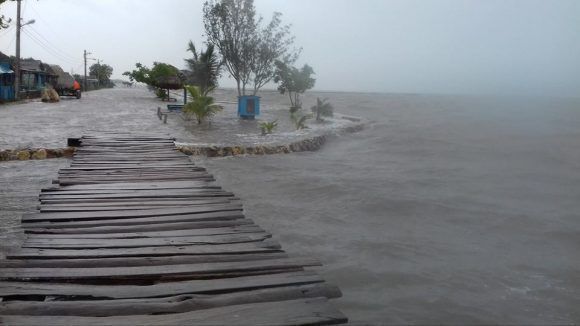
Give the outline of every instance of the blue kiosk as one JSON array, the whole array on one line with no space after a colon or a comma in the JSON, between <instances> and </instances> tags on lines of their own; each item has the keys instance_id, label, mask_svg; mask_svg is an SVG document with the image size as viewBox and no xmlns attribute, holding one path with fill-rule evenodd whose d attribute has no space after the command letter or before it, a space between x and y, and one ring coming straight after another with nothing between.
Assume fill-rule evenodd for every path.
<instances>
[{"instance_id":1,"label":"blue kiosk","mask_svg":"<svg viewBox=\"0 0 580 326\"><path fill-rule=\"evenodd\" d=\"M238 96L238 115L243 119L255 119L255 116L260 114L260 96Z\"/></svg>"}]
</instances>

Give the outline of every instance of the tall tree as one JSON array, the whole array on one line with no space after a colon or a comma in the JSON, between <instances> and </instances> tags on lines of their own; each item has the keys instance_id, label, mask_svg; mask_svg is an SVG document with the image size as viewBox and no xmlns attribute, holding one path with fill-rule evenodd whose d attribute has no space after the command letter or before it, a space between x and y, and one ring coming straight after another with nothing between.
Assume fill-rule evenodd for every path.
<instances>
[{"instance_id":1,"label":"tall tree","mask_svg":"<svg viewBox=\"0 0 580 326\"><path fill-rule=\"evenodd\" d=\"M144 83L154 88L161 87L160 83L169 78L176 79L181 79L180 73L178 69L170 64L158 62L154 62L153 67L151 69L144 65L140 63L135 63L136 69L131 71L127 71L123 73L124 76L128 76L131 81L134 81Z\"/></svg>"},{"instance_id":2,"label":"tall tree","mask_svg":"<svg viewBox=\"0 0 580 326\"><path fill-rule=\"evenodd\" d=\"M291 66L281 61L276 61L276 69L274 81L279 84L278 89L281 94L288 94L291 104L291 112L301 108L302 104L300 97L305 91L314 87L316 80L311 76L315 73L310 66L306 64L300 69Z\"/></svg>"},{"instance_id":3,"label":"tall tree","mask_svg":"<svg viewBox=\"0 0 580 326\"><path fill-rule=\"evenodd\" d=\"M100 86L105 86L109 84L110 80L110 78L113 72L113 68L110 66L106 64L97 63L95 64L94 64L89 67L90 75L95 76L98 80Z\"/></svg>"},{"instance_id":4,"label":"tall tree","mask_svg":"<svg viewBox=\"0 0 580 326\"><path fill-rule=\"evenodd\" d=\"M204 95L206 95L218 85L218 80L220 73L221 66L216 52L212 43L208 45L205 51L198 52L191 40L188 45L188 51L192 53L192 58L185 59L189 70L187 78L188 83L198 86L200 91Z\"/></svg>"},{"instance_id":5,"label":"tall tree","mask_svg":"<svg viewBox=\"0 0 580 326\"><path fill-rule=\"evenodd\" d=\"M247 86L252 87L254 96L257 91L274 77L274 63L276 59L292 62L296 59L300 50L293 50L292 46L294 38L290 34L290 26L281 24L281 13L274 13L272 21L264 27L261 27L262 17L257 18L253 0L209 0L205 2L203 10L204 14L203 20L208 43L213 44L220 52L224 65L237 84L238 95L246 95Z\"/></svg>"}]
</instances>

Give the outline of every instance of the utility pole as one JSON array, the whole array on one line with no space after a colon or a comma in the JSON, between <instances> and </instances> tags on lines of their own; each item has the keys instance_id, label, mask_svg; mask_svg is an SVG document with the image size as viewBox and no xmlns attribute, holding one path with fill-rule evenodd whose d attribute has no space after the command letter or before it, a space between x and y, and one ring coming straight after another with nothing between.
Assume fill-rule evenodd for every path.
<instances>
[{"instance_id":1,"label":"utility pole","mask_svg":"<svg viewBox=\"0 0 580 326\"><path fill-rule=\"evenodd\" d=\"M83 91L86 91L87 89L87 55L91 54L91 53L84 50L84 74L83 87Z\"/></svg>"},{"instance_id":2,"label":"utility pole","mask_svg":"<svg viewBox=\"0 0 580 326\"><path fill-rule=\"evenodd\" d=\"M16 47L15 64L14 95L15 100L19 99L20 88L21 78L20 47L20 33L23 26L35 23L35 20L33 19L23 24L21 20L21 0L17 0L17 8L16 31Z\"/></svg>"},{"instance_id":3,"label":"utility pole","mask_svg":"<svg viewBox=\"0 0 580 326\"><path fill-rule=\"evenodd\" d=\"M98 82L97 82L100 88L101 85L100 84L100 59L97 59L97 64L96 75Z\"/></svg>"},{"instance_id":4,"label":"utility pole","mask_svg":"<svg viewBox=\"0 0 580 326\"><path fill-rule=\"evenodd\" d=\"M14 93L15 100L19 100L20 86L20 42L21 20L21 0L17 0L17 8L16 31L16 47L15 78L14 83L15 91L14 89L15 95Z\"/></svg>"}]
</instances>

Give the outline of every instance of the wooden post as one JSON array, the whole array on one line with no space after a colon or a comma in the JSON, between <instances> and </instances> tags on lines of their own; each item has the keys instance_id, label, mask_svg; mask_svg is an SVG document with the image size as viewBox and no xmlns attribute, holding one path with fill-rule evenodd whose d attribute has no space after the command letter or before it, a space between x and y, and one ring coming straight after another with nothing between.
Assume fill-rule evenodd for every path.
<instances>
[{"instance_id":1,"label":"wooden post","mask_svg":"<svg viewBox=\"0 0 580 326\"><path fill-rule=\"evenodd\" d=\"M183 101L184 105L187 104L187 90L184 86L184 97Z\"/></svg>"}]
</instances>

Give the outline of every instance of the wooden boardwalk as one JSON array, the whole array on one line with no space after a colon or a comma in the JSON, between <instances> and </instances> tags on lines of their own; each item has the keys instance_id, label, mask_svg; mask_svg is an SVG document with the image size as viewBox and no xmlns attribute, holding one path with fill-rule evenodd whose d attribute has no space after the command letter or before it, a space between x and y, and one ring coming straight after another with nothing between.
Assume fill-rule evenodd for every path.
<instances>
[{"instance_id":1,"label":"wooden boardwalk","mask_svg":"<svg viewBox=\"0 0 580 326\"><path fill-rule=\"evenodd\" d=\"M339 288L328 284L308 267L321 265L316 259L289 257L269 234L244 216L239 199L211 183L213 177L176 150L172 139L149 135L104 134L84 136L70 167L59 171L58 186L41 190L39 212L23 216L22 224L27 237L21 247L9 253L0 263L0 324L51 325L183 325L187 324L206 325L241 324L245 325L328 324L345 323L347 319L327 300L341 296Z\"/></svg>"}]
</instances>

